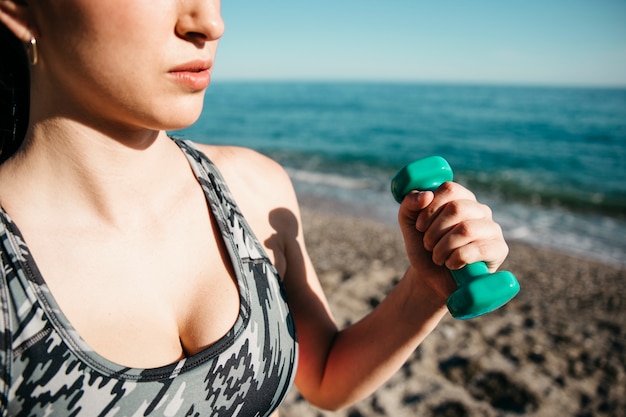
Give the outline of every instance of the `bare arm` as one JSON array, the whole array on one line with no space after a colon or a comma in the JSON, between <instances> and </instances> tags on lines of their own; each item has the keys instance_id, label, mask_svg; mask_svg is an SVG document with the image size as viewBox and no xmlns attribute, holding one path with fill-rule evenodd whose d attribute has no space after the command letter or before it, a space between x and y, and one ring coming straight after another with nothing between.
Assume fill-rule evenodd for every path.
<instances>
[{"instance_id":1,"label":"bare arm","mask_svg":"<svg viewBox=\"0 0 626 417\"><path fill-rule=\"evenodd\" d=\"M309 401L321 407L333 409L344 407L369 395L392 376L433 329L446 313L445 300L456 287L444 265L454 268L479 260L486 260L493 271L501 264L508 250L503 240L499 226L492 221L490 209L476 202L471 193L457 184L447 183L436 193L411 194L401 205L399 216L411 265L400 282L372 312L355 324L342 330L337 329L329 312L312 265L308 259L301 233L286 245L287 268L284 280L296 322L301 348L301 358L296 382L300 390ZM300 259L293 264L289 259ZM292 212L297 213L295 205Z\"/></svg>"}]
</instances>

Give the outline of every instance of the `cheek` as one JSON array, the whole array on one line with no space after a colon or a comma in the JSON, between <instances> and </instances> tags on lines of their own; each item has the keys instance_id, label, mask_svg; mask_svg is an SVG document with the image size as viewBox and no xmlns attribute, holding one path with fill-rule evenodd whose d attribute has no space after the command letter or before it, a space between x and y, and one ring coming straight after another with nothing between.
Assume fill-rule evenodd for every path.
<instances>
[{"instance_id":1,"label":"cheek","mask_svg":"<svg viewBox=\"0 0 626 417\"><path fill-rule=\"evenodd\" d=\"M85 111L112 119L118 122L151 128L173 130L189 126L197 120L203 108L204 92L190 93L170 84L165 77L168 69L179 61L168 61L180 46L174 34L175 23L171 21L173 14L164 8L161 1L152 2L140 0L120 4L120 0L95 1L91 0L41 1L38 19L42 20L41 49L43 65L35 69L42 73L48 87L59 102L79 112Z\"/></svg>"},{"instance_id":2,"label":"cheek","mask_svg":"<svg viewBox=\"0 0 626 417\"><path fill-rule=\"evenodd\" d=\"M51 58L62 57L73 61L74 59L88 61L111 55L112 51L118 51L118 56L124 54L124 49L135 49L126 54L126 60L130 59L143 49L140 42L148 42L147 39L153 39L159 27L163 32L163 16L156 10L157 6L150 6L147 1L142 0L129 2L118 0L97 1L89 0L53 0L35 2L34 11L41 47L50 51ZM153 42L160 42L157 38Z\"/></svg>"}]
</instances>

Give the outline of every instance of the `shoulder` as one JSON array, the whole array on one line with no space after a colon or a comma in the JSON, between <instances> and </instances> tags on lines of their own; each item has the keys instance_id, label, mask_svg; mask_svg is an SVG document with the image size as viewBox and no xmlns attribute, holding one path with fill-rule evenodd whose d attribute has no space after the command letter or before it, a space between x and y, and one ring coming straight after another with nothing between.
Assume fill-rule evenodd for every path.
<instances>
[{"instance_id":1,"label":"shoulder","mask_svg":"<svg viewBox=\"0 0 626 417\"><path fill-rule=\"evenodd\" d=\"M219 170L234 194L240 194L244 192L249 192L257 194L271 193L275 197L287 188L289 192L292 188L290 179L286 171L279 163L257 151L245 147L227 146L197 145L202 152L206 154Z\"/></svg>"},{"instance_id":2,"label":"shoulder","mask_svg":"<svg viewBox=\"0 0 626 417\"><path fill-rule=\"evenodd\" d=\"M290 177L284 168L277 162L265 155L249 148L230 146L221 146L199 145L200 150L208 156L223 176L238 205L248 220L267 220L271 214L285 209L299 219L299 209L295 192Z\"/></svg>"},{"instance_id":3,"label":"shoulder","mask_svg":"<svg viewBox=\"0 0 626 417\"><path fill-rule=\"evenodd\" d=\"M237 170L245 166L249 168L247 171L254 169L260 169L271 173L282 174L284 170L281 165L267 156L259 152L249 148L237 146L219 146L213 145L197 144L196 146L212 160L218 167L222 171L227 172L231 170ZM244 175L244 172L239 173Z\"/></svg>"}]
</instances>

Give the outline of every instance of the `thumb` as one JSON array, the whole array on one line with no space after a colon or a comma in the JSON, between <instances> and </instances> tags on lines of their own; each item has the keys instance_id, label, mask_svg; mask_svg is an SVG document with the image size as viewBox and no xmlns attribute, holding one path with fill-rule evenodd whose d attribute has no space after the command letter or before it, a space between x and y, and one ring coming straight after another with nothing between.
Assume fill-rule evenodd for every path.
<instances>
[{"instance_id":1,"label":"thumb","mask_svg":"<svg viewBox=\"0 0 626 417\"><path fill-rule=\"evenodd\" d=\"M415 222L420 212L432 202L434 198L434 193L431 191L421 191L417 192L411 192L405 196L400 206L398 217L400 224L403 225L409 222L414 228Z\"/></svg>"}]
</instances>

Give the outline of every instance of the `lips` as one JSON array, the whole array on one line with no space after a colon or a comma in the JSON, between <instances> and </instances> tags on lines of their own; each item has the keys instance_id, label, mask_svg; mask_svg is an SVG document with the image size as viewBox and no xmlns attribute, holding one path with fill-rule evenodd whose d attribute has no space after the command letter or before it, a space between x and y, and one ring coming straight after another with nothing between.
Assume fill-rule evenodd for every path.
<instances>
[{"instance_id":1,"label":"lips","mask_svg":"<svg viewBox=\"0 0 626 417\"><path fill-rule=\"evenodd\" d=\"M212 62L208 60L196 60L181 65L174 68L169 71L168 74L175 82L192 90L205 90L209 85L211 72Z\"/></svg>"}]
</instances>

